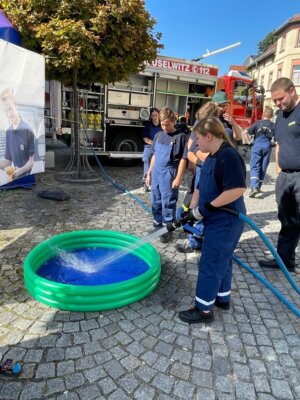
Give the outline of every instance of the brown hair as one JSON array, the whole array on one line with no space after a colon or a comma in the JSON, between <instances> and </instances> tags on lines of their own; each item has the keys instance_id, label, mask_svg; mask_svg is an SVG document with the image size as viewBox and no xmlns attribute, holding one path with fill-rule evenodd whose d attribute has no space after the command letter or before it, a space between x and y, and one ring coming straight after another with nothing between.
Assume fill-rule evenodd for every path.
<instances>
[{"instance_id":1,"label":"brown hair","mask_svg":"<svg viewBox=\"0 0 300 400\"><path fill-rule=\"evenodd\" d=\"M160 120L163 121L167 119L175 123L176 119L175 113L174 112L171 108L167 107L163 107L159 113Z\"/></svg>"},{"instance_id":2,"label":"brown hair","mask_svg":"<svg viewBox=\"0 0 300 400\"><path fill-rule=\"evenodd\" d=\"M233 144L226 133L223 125L219 118L215 117L209 117L203 119L198 123L194 129L196 134L197 133L203 136L207 136L208 133L219 139L223 139L225 141L234 148Z\"/></svg>"},{"instance_id":3,"label":"brown hair","mask_svg":"<svg viewBox=\"0 0 300 400\"><path fill-rule=\"evenodd\" d=\"M294 83L289 78L283 77L281 77L276 80L275 80L271 86L270 91L273 92L281 89L287 92L292 88L295 88Z\"/></svg>"},{"instance_id":4,"label":"brown hair","mask_svg":"<svg viewBox=\"0 0 300 400\"><path fill-rule=\"evenodd\" d=\"M263 115L264 116L269 119L271 119L273 117L274 113L273 109L271 107L267 106L266 106L264 110Z\"/></svg>"},{"instance_id":5,"label":"brown hair","mask_svg":"<svg viewBox=\"0 0 300 400\"><path fill-rule=\"evenodd\" d=\"M214 102L207 102L198 109L195 115L196 119L199 121L200 121L204 118L209 117L218 117L219 113L218 107L216 103Z\"/></svg>"},{"instance_id":6,"label":"brown hair","mask_svg":"<svg viewBox=\"0 0 300 400\"><path fill-rule=\"evenodd\" d=\"M2 101L7 101L8 99L12 99L10 100L15 101L15 99L13 89L9 88L7 88L1 92L0 97Z\"/></svg>"}]
</instances>

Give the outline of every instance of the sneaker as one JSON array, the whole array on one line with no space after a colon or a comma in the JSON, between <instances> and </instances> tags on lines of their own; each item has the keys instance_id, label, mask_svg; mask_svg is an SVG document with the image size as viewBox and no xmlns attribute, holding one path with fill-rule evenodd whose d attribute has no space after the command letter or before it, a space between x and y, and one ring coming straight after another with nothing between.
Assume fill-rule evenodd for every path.
<instances>
[{"instance_id":1,"label":"sneaker","mask_svg":"<svg viewBox=\"0 0 300 400\"><path fill-rule=\"evenodd\" d=\"M181 311L179 314L179 318L183 321L191 324L196 323L204 323L213 321L214 319L213 311L212 310L207 313L206 313L198 308L194 307L190 309L185 311Z\"/></svg>"},{"instance_id":2,"label":"sneaker","mask_svg":"<svg viewBox=\"0 0 300 400\"><path fill-rule=\"evenodd\" d=\"M172 233L170 232L166 232L166 233L161 235L160 238L160 242L163 243L167 243L171 241L172 237Z\"/></svg>"},{"instance_id":3,"label":"sneaker","mask_svg":"<svg viewBox=\"0 0 300 400\"><path fill-rule=\"evenodd\" d=\"M181 245L182 244L177 244L175 247L178 252L184 254L190 253L199 252L199 249L190 247L186 242L185 244Z\"/></svg>"},{"instance_id":4,"label":"sneaker","mask_svg":"<svg viewBox=\"0 0 300 400\"><path fill-rule=\"evenodd\" d=\"M265 268L276 269L280 269L280 268L278 264L275 259L270 259L272 260L259 260L258 262L260 266L260 267ZM292 265L285 265L288 271L293 272L297 271L296 270L296 267Z\"/></svg>"},{"instance_id":5,"label":"sneaker","mask_svg":"<svg viewBox=\"0 0 300 400\"><path fill-rule=\"evenodd\" d=\"M260 191L256 188L251 188L249 195L250 198L254 198L259 192Z\"/></svg>"},{"instance_id":6,"label":"sneaker","mask_svg":"<svg viewBox=\"0 0 300 400\"><path fill-rule=\"evenodd\" d=\"M230 303L229 301L225 302L222 302L217 298L215 301L214 305L219 308L224 309L222 310L226 310L230 309Z\"/></svg>"}]
</instances>

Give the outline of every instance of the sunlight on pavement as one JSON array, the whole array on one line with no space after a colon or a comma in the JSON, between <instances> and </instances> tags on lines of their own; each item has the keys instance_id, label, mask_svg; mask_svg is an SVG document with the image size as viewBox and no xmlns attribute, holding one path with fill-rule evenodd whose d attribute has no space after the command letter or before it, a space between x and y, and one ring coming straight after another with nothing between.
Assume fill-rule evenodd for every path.
<instances>
[{"instance_id":1,"label":"sunlight on pavement","mask_svg":"<svg viewBox=\"0 0 300 400\"><path fill-rule=\"evenodd\" d=\"M17 228L19 229L14 229L0 230L0 251L1 251L19 238L31 230L33 228Z\"/></svg>"}]
</instances>

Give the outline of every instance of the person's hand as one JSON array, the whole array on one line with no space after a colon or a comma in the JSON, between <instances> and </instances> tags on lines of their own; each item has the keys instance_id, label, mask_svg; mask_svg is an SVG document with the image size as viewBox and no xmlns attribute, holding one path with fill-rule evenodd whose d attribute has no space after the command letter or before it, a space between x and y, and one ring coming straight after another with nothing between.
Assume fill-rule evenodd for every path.
<instances>
[{"instance_id":1,"label":"person's hand","mask_svg":"<svg viewBox=\"0 0 300 400\"><path fill-rule=\"evenodd\" d=\"M151 174L149 173L147 173L145 183L147 187L150 187L151 185Z\"/></svg>"},{"instance_id":2,"label":"person's hand","mask_svg":"<svg viewBox=\"0 0 300 400\"><path fill-rule=\"evenodd\" d=\"M172 189L178 189L180 186L180 180L177 178L175 178L172 183Z\"/></svg>"},{"instance_id":3,"label":"person's hand","mask_svg":"<svg viewBox=\"0 0 300 400\"><path fill-rule=\"evenodd\" d=\"M236 125L236 123L234 119L230 114L226 113L224 113L223 116L224 120L231 124L232 125Z\"/></svg>"},{"instance_id":4,"label":"person's hand","mask_svg":"<svg viewBox=\"0 0 300 400\"><path fill-rule=\"evenodd\" d=\"M16 167L15 170L14 174L12 176L13 179L15 179L19 178L22 174L22 172L20 168Z\"/></svg>"}]
</instances>

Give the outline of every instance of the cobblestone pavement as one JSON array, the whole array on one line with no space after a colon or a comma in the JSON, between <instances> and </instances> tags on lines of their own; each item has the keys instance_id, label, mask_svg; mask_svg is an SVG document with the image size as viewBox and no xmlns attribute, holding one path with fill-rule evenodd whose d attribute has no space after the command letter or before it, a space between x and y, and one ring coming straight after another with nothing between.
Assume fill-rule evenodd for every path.
<instances>
[{"instance_id":1,"label":"cobblestone pavement","mask_svg":"<svg viewBox=\"0 0 300 400\"><path fill-rule=\"evenodd\" d=\"M234 265L232 308L227 311L215 310L215 321L208 325L188 325L177 319L178 311L190 306L194 294L197 272L197 254L176 254L175 244L184 240L184 233L177 231L173 243L161 244L158 239L152 242L161 255L162 273L158 287L146 298L123 308L102 312L70 312L53 309L34 300L25 290L23 280L23 263L28 252L39 243L59 233L81 229L110 229L144 237L151 229L151 216L131 197L121 192L103 179L93 184L63 184L57 181L52 171L48 170L45 174L36 175L37 184L34 190L18 189L0 192L1 205L0 238L0 354L22 362L24 372L17 378L0 377L0 399L117 400L130 399L189 400L276 399L281 400L300 399L300 322L296 315L265 286L241 266ZM258 259L270 253L254 231L246 227L235 255L262 275L300 310L300 297L292 288L281 271L263 271L258 265ZM274 244L279 227L274 196L275 169L273 161L269 167L267 179L261 195L254 199L246 198L248 214ZM126 168L109 165L105 167L113 179L127 188L149 205L149 194L143 193L140 187L142 164ZM69 201L57 202L38 197L36 191L52 187L61 188L72 196ZM57 145L56 172L63 166L63 157L58 150L61 146ZM300 285L299 272L292 275L296 282Z\"/></svg>"}]
</instances>

